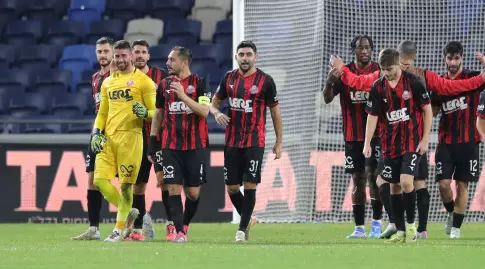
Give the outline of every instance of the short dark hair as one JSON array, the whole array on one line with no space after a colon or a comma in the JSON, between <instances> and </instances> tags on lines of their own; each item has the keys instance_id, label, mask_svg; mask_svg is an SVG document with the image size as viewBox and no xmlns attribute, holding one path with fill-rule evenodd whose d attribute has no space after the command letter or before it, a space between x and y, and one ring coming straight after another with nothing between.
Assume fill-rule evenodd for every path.
<instances>
[{"instance_id":1,"label":"short dark hair","mask_svg":"<svg viewBox=\"0 0 485 269\"><path fill-rule=\"evenodd\" d=\"M452 41L448 43L447 43L444 48L443 51L443 56L445 56L448 54L458 54L463 55L463 45L458 41Z\"/></svg>"},{"instance_id":2,"label":"short dark hair","mask_svg":"<svg viewBox=\"0 0 485 269\"><path fill-rule=\"evenodd\" d=\"M257 53L257 49L255 44L251 41L245 40L246 41L241 41L238 45L236 49L236 53L240 48L250 48L254 51L255 55Z\"/></svg>"},{"instance_id":3,"label":"short dark hair","mask_svg":"<svg viewBox=\"0 0 485 269\"><path fill-rule=\"evenodd\" d=\"M372 38L366 35L359 35L355 37L354 38L350 43L351 51L352 53L356 53L355 52L357 45L356 46L358 40L363 39L367 39L372 51L374 48L374 44Z\"/></svg>"},{"instance_id":4,"label":"short dark hair","mask_svg":"<svg viewBox=\"0 0 485 269\"><path fill-rule=\"evenodd\" d=\"M399 44L397 49L400 54L409 55L416 55L417 53L417 47L415 42L408 40L404 40Z\"/></svg>"},{"instance_id":5,"label":"short dark hair","mask_svg":"<svg viewBox=\"0 0 485 269\"><path fill-rule=\"evenodd\" d=\"M113 46L114 49L127 49L131 50L131 47L129 42L125 40L120 40L116 42L115 42Z\"/></svg>"},{"instance_id":6,"label":"short dark hair","mask_svg":"<svg viewBox=\"0 0 485 269\"><path fill-rule=\"evenodd\" d=\"M191 64L192 59L192 55L191 51L187 48L181 46L177 46L173 48L172 47L172 51L174 51L178 52L178 56L184 60L188 60L188 63Z\"/></svg>"},{"instance_id":7,"label":"short dark hair","mask_svg":"<svg viewBox=\"0 0 485 269\"><path fill-rule=\"evenodd\" d=\"M389 48L388 48L381 50L381 52L379 54L379 59L378 59L380 67L388 67L394 65L398 65L399 63L399 53L397 50Z\"/></svg>"},{"instance_id":8,"label":"short dark hair","mask_svg":"<svg viewBox=\"0 0 485 269\"><path fill-rule=\"evenodd\" d=\"M141 40L137 40L133 42L131 48L134 48L136 46L143 46L147 48L148 49L149 49L149 45L147 41L145 40L139 39Z\"/></svg>"},{"instance_id":9,"label":"short dark hair","mask_svg":"<svg viewBox=\"0 0 485 269\"><path fill-rule=\"evenodd\" d=\"M112 46L114 45L114 40L112 38L108 37L102 37L100 38L96 41L96 45L110 44L108 45Z\"/></svg>"}]
</instances>

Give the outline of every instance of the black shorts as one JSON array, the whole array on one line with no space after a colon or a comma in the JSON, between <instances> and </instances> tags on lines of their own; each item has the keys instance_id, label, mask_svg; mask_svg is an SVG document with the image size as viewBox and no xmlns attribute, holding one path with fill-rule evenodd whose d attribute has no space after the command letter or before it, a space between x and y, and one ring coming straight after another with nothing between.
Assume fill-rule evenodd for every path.
<instances>
[{"instance_id":1,"label":"black shorts","mask_svg":"<svg viewBox=\"0 0 485 269\"><path fill-rule=\"evenodd\" d=\"M91 147L91 138L88 145L88 148L86 156L86 172L94 172L95 166L95 164L96 154L92 152Z\"/></svg>"},{"instance_id":2,"label":"black shorts","mask_svg":"<svg viewBox=\"0 0 485 269\"><path fill-rule=\"evenodd\" d=\"M415 180L424 180L428 178L429 174L428 167L428 162L427 155L426 153L422 155L421 156L417 169L417 173L415 177Z\"/></svg>"},{"instance_id":3,"label":"black shorts","mask_svg":"<svg viewBox=\"0 0 485 269\"><path fill-rule=\"evenodd\" d=\"M384 166L380 175L384 180L390 183L396 184L400 183L400 178L402 174L410 175L416 178L417 172L417 168L421 158L420 154L414 153L406 153L406 154L396 158L392 159L387 159L383 160L383 166Z\"/></svg>"},{"instance_id":4,"label":"black shorts","mask_svg":"<svg viewBox=\"0 0 485 269\"><path fill-rule=\"evenodd\" d=\"M264 153L264 148L256 147L247 148L225 147L224 152L224 177L226 185L240 185L244 182L254 183L259 184L261 181L261 169Z\"/></svg>"},{"instance_id":5,"label":"black shorts","mask_svg":"<svg viewBox=\"0 0 485 269\"><path fill-rule=\"evenodd\" d=\"M164 184L173 184L182 185L185 187L198 187L206 182L206 151L203 147L199 149L191 150L180 150L162 149L163 159L163 172Z\"/></svg>"},{"instance_id":6,"label":"black shorts","mask_svg":"<svg viewBox=\"0 0 485 269\"><path fill-rule=\"evenodd\" d=\"M471 143L451 144L439 144L437 148L435 160L436 178L437 181L449 179L452 179L464 182L474 182L478 181L479 175L479 144L475 142L469 142Z\"/></svg>"},{"instance_id":7,"label":"black shorts","mask_svg":"<svg viewBox=\"0 0 485 269\"><path fill-rule=\"evenodd\" d=\"M352 174L360 172L364 172L366 166L370 166L374 169L378 168L378 163L381 156L381 141L380 137L374 137L371 141L372 153L371 158L365 158L364 154L363 156L364 142L358 142L360 141L352 142L345 142L345 172Z\"/></svg>"},{"instance_id":8,"label":"black shorts","mask_svg":"<svg viewBox=\"0 0 485 269\"><path fill-rule=\"evenodd\" d=\"M149 161L146 153L147 151L147 145L148 144L144 143L143 152L142 162L141 163L139 173L137 179L136 184L141 184L139 183L146 184L147 184L149 180L150 175L150 171L152 167L152 163Z\"/></svg>"}]
</instances>

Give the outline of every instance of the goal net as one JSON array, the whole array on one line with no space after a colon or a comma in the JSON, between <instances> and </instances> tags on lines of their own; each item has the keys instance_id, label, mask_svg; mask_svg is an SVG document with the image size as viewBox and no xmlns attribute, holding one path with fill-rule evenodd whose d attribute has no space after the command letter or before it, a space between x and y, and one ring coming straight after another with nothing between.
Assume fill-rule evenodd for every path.
<instances>
[{"instance_id":1,"label":"goal net","mask_svg":"<svg viewBox=\"0 0 485 269\"><path fill-rule=\"evenodd\" d=\"M464 67L474 70L481 69L474 55L475 51L485 50L485 0L473 0L424 1L418 0L282 0L278 1L260 0L244 0L244 37L257 43L259 57L258 66L274 77L277 87L284 127L283 159L275 161L271 151L275 138L269 113L267 121L267 146L262 175L262 182L257 193L256 216L263 222L344 222L353 221L351 195L353 186L349 175L344 172L344 148L341 111L337 96L331 104L324 104L321 94L322 83L326 76L329 54L338 54L347 62L352 61L354 56L350 53L350 41L357 35L368 34L374 41L373 59L376 60L379 51L387 47L396 48L400 41L407 39L415 41L419 47L416 65L440 73L446 72L442 57L442 49L447 42L455 40L461 41L464 46ZM440 199L438 185L434 180L434 152L436 148L438 119L433 120L432 138L429 155L429 177L426 182L431 195L429 222L445 221L445 213ZM485 178L482 174L479 183L470 185L469 209L465 221L483 221L485 217ZM367 193L367 219L371 217L370 199ZM482 144L480 152L482 162L484 157Z\"/></svg>"}]
</instances>

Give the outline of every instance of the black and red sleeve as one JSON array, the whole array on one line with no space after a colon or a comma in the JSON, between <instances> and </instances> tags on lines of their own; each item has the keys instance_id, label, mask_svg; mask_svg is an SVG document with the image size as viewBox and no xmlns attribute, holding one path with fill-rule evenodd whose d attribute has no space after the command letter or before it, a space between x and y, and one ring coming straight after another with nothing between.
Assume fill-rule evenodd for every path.
<instances>
[{"instance_id":1,"label":"black and red sleeve","mask_svg":"<svg viewBox=\"0 0 485 269\"><path fill-rule=\"evenodd\" d=\"M377 80L373 85L370 92L369 99L368 101L365 109L368 114L375 116L379 116L381 113L381 100L382 98L379 93L379 83L377 83L381 80Z\"/></svg>"},{"instance_id":2,"label":"black and red sleeve","mask_svg":"<svg viewBox=\"0 0 485 269\"><path fill-rule=\"evenodd\" d=\"M278 105L279 104L278 102L276 86L272 77L268 76L267 76L264 82L263 88L264 98L267 106L270 107L274 107Z\"/></svg>"},{"instance_id":3,"label":"black and red sleeve","mask_svg":"<svg viewBox=\"0 0 485 269\"><path fill-rule=\"evenodd\" d=\"M227 72L222 79L215 93L215 97L216 97L220 100L225 100L228 96L227 89L226 87L228 78L231 73L232 72Z\"/></svg>"},{"instance_id":4,"label":"black and red sleeve","mask_svg":"<svg viewBox=\"0 0 485 269\"><path fill-rule=\"evenodd\" d=\"M413 98L414 102L416 102L417 106L422 108L423 107L431 102L428 92L425 87L421 80L416 77L416 79L412 79L410 85Z\"/></svg>"}]
</instances>

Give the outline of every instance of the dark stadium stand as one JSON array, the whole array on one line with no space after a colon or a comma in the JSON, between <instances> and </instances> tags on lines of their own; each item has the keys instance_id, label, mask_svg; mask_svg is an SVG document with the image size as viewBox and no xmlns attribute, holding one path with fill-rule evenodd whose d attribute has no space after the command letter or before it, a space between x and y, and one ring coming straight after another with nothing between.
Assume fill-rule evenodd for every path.
<instances>
[{"instance_id":1,"label":"dark stadium stand","mask_svg":"<svg viewBox=\"0 0 485 269\"><path fill-rule=\"evenodd\" d=\"M171 48L175 45L188 46L193 52L192 71L208 79L211 91L215 90L224 73L232 68L232 22L228 16L231 12L230 0L227 7L211 6L208 1L184 0L40 0L33 1L0 0L0 119L94 119L94 103L91 96L91 76L98 68L95 53L95 41L102 36L111 36L114 40L146 37L150 44L151 59L149 65L164 67ZM0 132L19 133L81 133L90 131L91 124L46 123L13 123L0 126ZM143 22L148 23L161 23L163 29L154 29L150 27L143 31L132 26ZM224 132L213 119L209 119L209 128L211 132Z\"/></svg>"}]
</instances>

